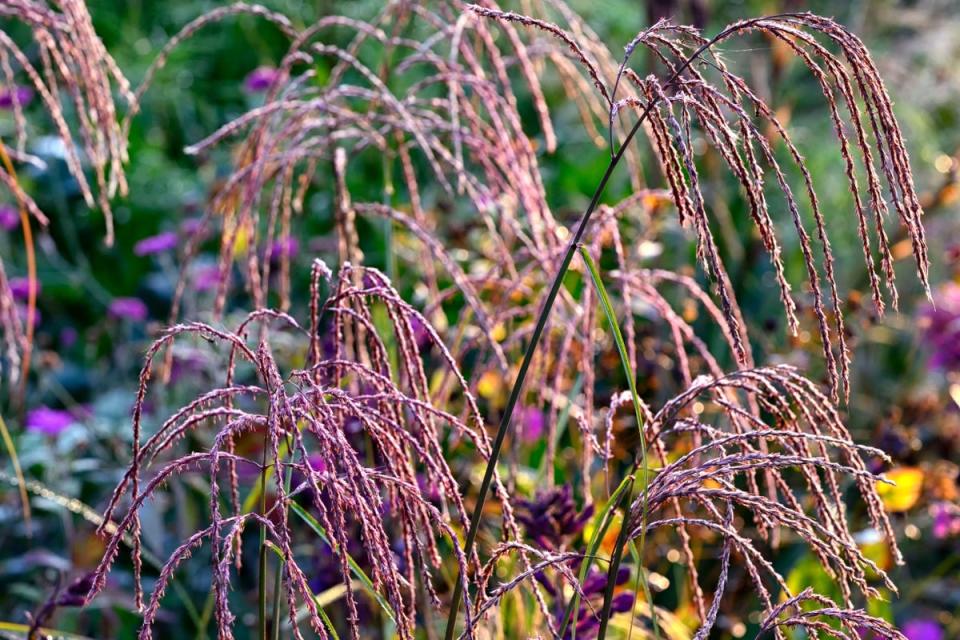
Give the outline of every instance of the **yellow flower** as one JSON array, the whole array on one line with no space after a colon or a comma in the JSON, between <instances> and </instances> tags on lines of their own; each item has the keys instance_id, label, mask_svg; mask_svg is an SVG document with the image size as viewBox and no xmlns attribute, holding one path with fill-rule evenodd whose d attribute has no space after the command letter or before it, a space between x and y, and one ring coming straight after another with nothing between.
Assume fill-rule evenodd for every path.
<instances>
[{"instance_id":1,"label":"yellow flower","mask_svg":"<svg viewBox=\"0 0 960 640\"><path fill-rule=\"evenodd\" d=\"M891 512L900 512L909 510L919 500L923 486L924 473L921 469L914 467L898 467L884 474L887 479L895 484L878 483L877 490L886 509Z\"/></svg>"},{"instance_id":2,"label":"yellow flower","mask_svg":"<svg viewBox=\"0 0 960 640\"><path fill-rule=\"evenodd\" d=\"M482 374L477 384L477 393L483 398L495 405L499 402L503 403L503 396L504 384L502 376L497 371L489 370Z\"/></svg>"},{"instance_id":3,"label":"yellow flower","mask_svg":"<svg viewBox=\"0 0 960 640\"><path fill-rule=\"evenodd\" d=\"M249 243L249 234L247 226L243 225L236 231L233 249L235 255L244 255L248 249Z\"/></svg>"}]
</instances>

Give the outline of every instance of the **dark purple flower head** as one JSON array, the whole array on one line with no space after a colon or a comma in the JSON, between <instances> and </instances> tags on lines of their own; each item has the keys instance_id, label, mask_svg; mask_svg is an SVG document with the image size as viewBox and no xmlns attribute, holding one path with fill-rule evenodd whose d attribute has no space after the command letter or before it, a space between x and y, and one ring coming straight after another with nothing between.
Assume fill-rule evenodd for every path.
<instances>
[{"instance_id":1,"label":"dark purple flower head","mask_svg":"<svg viewBox=\"0 0 960 640\"><path fill-rule=\"evenodd\" d=\"M606 571L591 569L581 586L584 596L588 597L595 596L602 596L605 591L607 583L607 575ZM616 578L616 585L622 585L629 579L630 573L629 567L621 566L618 570Z\"/></svg>"},{"instance_id":2,"label":"dark purple flower head","mask_svg":"<svg viewBox=\"0 0 960 640\"><path fill-rule=\"evenodd\" d=\"M279 76L279 71L275 68L267 66L262 66L255 69L248 74L244 81L244 85L247 90L251 92L263 92L269 89Z\"/></svg>"},{"instance_id":3,"label":"dark purple flower head","mask_svg":"<svg viewBox=\"0 0 960 640\"><path fill-rule=\"evenodd\" d=\"M600 608L607 584L607 572L593 568L589 573L581 585L581 591L586 601L581 603L577 614L576 637L589 640L595 637L599 626L597 612ZM621 613L632 610L634 604L634 596L632 592L624 591L614 595L611 605L611 612L616 613ZM615 584L619 586L624 584L630 579L630 568L621 566L618 570ZM568 639L573 636L572 629L568 629L564 637ZM562 617L557 619L558 625L562 623Z\"/></svg>"},{"instance_id":4,"label":"dark purple flower head","mask_svg":"<svg viewBox=\"0 0 960 640\"><path fill-rule=\"evenodd\" d=\"M25 301L29 299L29 279L27 278L18 277L9 279L9 285L11 293L16 300ZM37 294L39 297L40 291L40 283L38 279L37 284Z\"/></svg>"},{"instance_id":5,"label":"dark purple flower head","mask_svg":"<svg viewBox=\"0 0 960 640\"><path fill-rule=\"evenodd\" d=\"M148 312L147 308L144 302L138 298L128 297L120 297L112 300L108 309L108 314L112 317L118 319L125 319L137 322L142 322L147 318Z\"/></svg>"},{"instance_id":6,"label":"dark purple flower head","mask_svg":"<svg viewBox=\"0 0 960 640\"><path fill-rule=\"evenodd\" d=\"M633 593L625 591L615 595L611 603L611 610L615 613L621 613L629 611L634 607L634 597Z\"/></svg>"},{"instance_id":7,"label":"dark purple flower head","mask_svg":"<svg viewBox=\"0 0 960 640\"><path fill-rule=\"evenodd\" d=\"M7 231L12 231L20 226L20 218L19 213L16 208L7 204L0 205L0 227Z\"/></svg>"},{"instance_id":8,"label":"dark purple flower head","mask_svg":"<svg viewBox=\"0 0 960 640\"><path fill-rule=\"evenodd\" d=\"M952 282L942 286L935 296L935 305L926 308L920 319L920 325L923 330L923 339L931 351L930 366L945 370L960 370L960 285Z\"/></svg>"},{"instance_id":9,"label":"dark purple flower head","mask_svg":"<svg viewBox=\"0 0 960 640\"><path fill-rule=\"evenodd\" d=\"M32 89L26 86L17 85L12 87L5 87L0 90L0 109L7 110L12 110L17 103L22 107L26 106L32 101L34 93Z\"/></svg>"},{"instance_id":10,"label":"dark purple flower head","mask_svg":"<svg viewBox=\"0 0 960 640\"><path fill-rule=\"evenodd\" d=\"M593 505L586 507L582 512L578 512L574 503L570 486L564 486L539 492L534 500L518 500L518 520L526 527L527 533L538 544L549 550L559 550L577 538L593 513Z\"/></svg>"},{"instance_id":11,"label":"dark purple flower head","mask_svg":"<svg viewBox=\"0 0 960 640\"><path fill-rule=\"evenodd\" d=\"M64 410L54 409L45 406L41 406L28 412L26 418L26 429L39 432L49 436L57 436L68 427L76 422L72 414Z\"/></svg>"},{"instance_id":12,"label":"dark purple flower head","mask_svg":"<svg viewBox=\"0 0 960 640\"><path fill-rule=\"evenodd\" d=\"M160 253L171 250L177 247L178 243L178 238L176 234L172 232L163 232L156 235L145 238L136 243L133 250L136 256L145 256Z\"/></svg>"},{"instance_id":13,"label":"dark purple flower head","mask_svg":"<svg viewBox=\"0 0 960 640\"><path fill-rule=\"evenodd\" d=\"M902 629L903 633L908 640L945 640L946 636L944 631L940 625L936 621L929 619L922 619L918 618L909 621L905 623Z\"/></svg>"},{"instance_id":14,"label":"dark purple flower head","mask_svg":"<svg viewBox=\"0 0 960 640\"><path fill-rule=\"evenodd\" d=\"M94 573L92 572L82 576L69 585L58 597L56 602L57 606L66 607L76 607L83 606L86 602L87 597L94 583Z\"/></svg>"}]
</instances>

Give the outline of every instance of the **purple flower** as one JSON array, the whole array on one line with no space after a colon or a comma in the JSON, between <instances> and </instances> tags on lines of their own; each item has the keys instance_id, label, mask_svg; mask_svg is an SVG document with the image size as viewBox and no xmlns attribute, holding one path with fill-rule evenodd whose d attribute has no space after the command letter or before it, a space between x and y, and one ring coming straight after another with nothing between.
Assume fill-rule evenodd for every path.
<instances>
[{"instance_id":1,"label":"purple flower","mask_svg":"<svg viewBox=\"0 0 960 640\"><path fill-rule=\"evenodd\" d=\"M271 261L279 261L282 256L288 259L294 258L299 252L299 244L296 238L292 237L287 238L274 241L270 246L269 255Z\"/></svg>"},{"instance_id":2,"label":"purple flower","mask_svg":"<svg viewBox=\"0 0 960 640\"><path fill-rule=\"evenodd\" d=\"M95 572L90 572L78 578L65 589L58 597L56 601L56 606L67 607L78 607L83 606L86 602L87 597L94 583Z\"/></svg>"},{"instance_id":3,"label":"purple flower","mask_svg":"<svg viewBox=\"0 0 960 640\"><path fill-rule=\"evenodd\" d=\"M577 617L576 638L590 639L595 637L599 626L599 620L597 616L607 585L607 573L596 569L592 569L581 585L581 590L586 601L581 603ZM611 602L611 613L619 613L629 611L633 608L635 599L632 592L624 591L615 594ZM628 581L630 574L629 568L621 566L618 571L615 581L615 585L620 586ZM564 638L572 638L573 630L569 628ZM557 619L558 624L562 622L562 616Z\"/></svg>"},{"instance_id":4,"label":"purple flower","mask_svg":"<svg viewBox=\"0 0 960 640\"><path fill-rule=\"evenodd\" d=\"M316 473L321 474L327 470L327 465L321 454L313 454L308 457L307 462L310 468Z\"/></svg>"},{"instance_id":5,"label":"purple flower","mask_svg":"<svg viewBox=\"0 0 960 640\"><path fill-rule=\"evenodd\" d=\"M279 71L275 68L266 66L262 66L255 69L248 74L244 81L244 85L247 90L251 92L263 92L269 89L279 76Z\"/></svg>"},{"instance_id":6,"label":"purple flower","mask_svg":"<svg viewBox=\"0 0 960 640\"><path fill-rule=\"evenodd\" d=\"M194 235L199 233L203 230L204 222L202 218L196 217L184 219L179 227L181 232L186 235Z\"/></svg>"},{"instance_id":7,"label":"purple flower","mask_svg":"<svg viewBox=\"0 0 960 640\"><path fill-rule=\"evenodd\" d=\"M211 265L200 265L193 270L192 277L194 288L198 291L207 291L215 289L220 282L219 267L212 263Z\"/></svg>"},{"instance_id":8,"label":"purple flower","mask_svg":"<svg viewBox=\"0 0 960 640\"><path fill-rule=\"evenodd\" d=\"M186 377L194 377L203 373L208 363L208 359L203 352L197 350L184 353L174 353L170 375L171 382L176 382Z\"/></svg>"},{"instance_id":9,"label":"purple flower","mask_svg":"<svg viewBox=\"0 0 960 640\"><path fill-rule=\"evenodd\" d=\"M615 613L621 613L629 611L634 607L634 595L630 592L621 592L613 597L611 604L611 610Z\"/></svg>"},{"instance_id":10,"label":"purple flower","mask_svg":"<svg viewBox=\"0 0 960 640\"><path fill-rule=\"evenodd\" d=\"M163 232L156 235L145 238L136 243L133 250L136 256L145 256L164 252L175 248L178 244L178 238L176 234L172 232Z\"/></svg>"},{"instance_id":11,"label":"purple flower","mask_svg":"<svg viewBox=\"0 0 960 640\"><path fill-rule=\"evenodd\" d=\"M571 487L567 484L538 493L536 499L532 501L522 499L518 501L519 510L517 515L518 519L525 527L529 536L538 544L548 550L559 550L578 536L593 513L593 505L589 505L583 511L578 512L573 500Z\"/></svg>"},{"instance_id":12,"label":"purple flower","mask_svg":"<svg viewBox=\"0 0 960 640\"><path fill-rule=\"evenodd\" d=\"M0 205L0 227L7 231L11 231L20 226L20 218L18 210L13 206L5 204L6 205Z\"/></svg>"},{"instance_id":13,"label":"purple flower","mask_svg":"<svg viewBox=\"0 0 960 640\"><path fill-rule=\"evenodd\" d=\"M521 439L528 444L532 444L538 442L544 434L546 418L543 411L539 407L528 406L520 409L519 415L519 419Z\"/></svg>"},{"instance_id":14,"label":"purple flower","mask_svg":"<svg viewBox=\"0 0 960 640\"><path fill-rule=\"evenodd\" d=\"M18 304L16 307L16 312L22 323L27 324L29 313L29 307L25 304ZM33 324L34 328L38 327L41 322L41 314L39 309L34 309Z\"/></svg>"},{"instance_id":15,"label":"purple flower","mask_svg":"<svg viewBox=\"0 0 960 640\"><path fill-rule=\"evenodd\" d=\"M934 537L938 539L943 539L960 534L960 507L947 502L939 502L932 505L930 510L933 517L933 525L932 529Z\"/></svg>"},{"instance_id":16,"label":"purple flower","mask_svg":"<svg viewBox=\"0 0 960 640\"><path fill-rule=\"evenodd\" d=\"M432 345L432 338L426 326L419 316L414 315L410 317L410 323L414 339L420 351L423 352Z\"/></svg>"},{"instance_id":17,"label":"purple flower","mask_svg":"<svg viewBox=\"0 0 960 640\"><path fill-rule=\"evenodd\" d=\"M28 300L29 296L29 278L11 278L9 281L9 288L14 299L24 301ZM38 279L37 284L37 297L40 293L40 283Z\"/></svg>"},{"instance_id":18,"label":"purple flower","mask_svg":"<svg viewBox=\"0 0 960 640\"><path fill-rule=\"evenodd\" d=\"M17 85L13 87L6 87L0 90L0 109L9 110L13 109L16 103L22 107L27 105L32 101L34 93L32 89L26 86Z\"/></svg>"},{"instance_id":19,"label":"purple flower","mask_svg":"<svg viewBox=\"0 0 960 640\"><path fill-rule=\"evenodd\" d=\"M936 621L928 619L913 619L904 624L902 630L904 635L910 640L945 640L945 634L942 628Z\"/></svg>"},{"instance_id":20,"label":"purple flower","mask_svg":"<svg viewBox=\"0 0 960 640\"><path fill-rule=\"evenodd\" d=\"M28 412L26 418L26 429L40 432L49 436L57 436L65 429L76 422L73 416L67 411L42 406Z\"/></svg>"},{"instance_id":21,"label":"purple flower","mask_svg":"<svg viewBox=\"0 0 960 640\"><path fill-rule=\"evenodd\" d=\"M933 367L945 370L960 370L960 284L948 283L937 292L935 306L928 307L923 313L920 319L920 325L923 330L923 338L932 352L929 364Z\"/></svg>"},{"instance_id":22,"label":"purple flower","mask_svg":"<svg viewBox=\"0 0 960 640\"><path fill-rule=\"evenodd\" d=\"M77 342L78 336L78 331L73 327L68 326L62 329L60 333L60 341L62 346L68 348L72 346Z\"/></svg>"},{"instance_id":23,"label":"purple flower","mask_svg":"<svg viewBox=\"0 0 960 640\"><path fill-rule=\"evenodd\" d=\"M126 319L139 322L143 321L147 318L148 312L147 308L144 302L137 298L129 297L120 297L112 300L108 309L108 313L111 317L119 319Z\"/></svg>"}]
</instances>

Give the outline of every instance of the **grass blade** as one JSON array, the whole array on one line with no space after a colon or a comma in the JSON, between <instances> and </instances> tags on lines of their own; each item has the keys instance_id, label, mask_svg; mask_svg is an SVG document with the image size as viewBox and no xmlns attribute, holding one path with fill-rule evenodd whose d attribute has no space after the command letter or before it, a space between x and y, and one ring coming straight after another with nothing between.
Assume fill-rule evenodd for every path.
<instances>
[{"instance_id":1,"label":"grass blade","mask_svg":"<svg viewBox=\"0 0 960 640\"><path fill-rule=\"evenodd\" d=\"M2 437L5 447L10 457L17 481L22 507L22 511L28 536L32 533L30 504L25 481L13 441L2 415L0 415L0 437Z\"/></svg>"},{"instance_id":2,"label":"grass blade","mask_svg":"<svg viewBox=\"0 0 960 640\"><path fill-rule=\"evenodd\" d=\"M641 454L639 463L643 482L643 498L640 524L641 528L639 548L636 552L641 559L645 547L647 510L647 488L649 484L649 470L643 420L640 408L641 404L637 390L635 376L615 313L597 267L586 248L580 245L579 251L587 268L615 340L621 363L628 382L638 428ZM629 531L629 506L625 510L622 528L609 565L605 597L598 636L599 640L604 638L609 617L617 571ZM637 569L638 579L641 583L646 601L652 606L652 600L648 582L643 567L638 564ZM652 615L655 636L659 637L656 615Z\"/></svg>"},{"instance_id":3,"label":"grass blade","mask_svg":"<svg viewBox=\"0 0 960 640\"><path fill-rule=\"evenodd\" d=\"M612 515L624 496L628 498L631 493L634 477L629 475L622 480L620 484L611 495L602 511L595 515L594 519L593 534L588 545L588 550L579 570L578 580L582 583L594 562L603 539L612 521ZM563 621L559 635L565 638L565 633L572 619L574 629L573 634L574 639L576 634L575 630L579 611L580 594L575 592L564 614Z\"/></svg>"},{"instance_id":4,"label":"grass blade","mask_svg":"<svg viewBox=\"0 0 960 640\"><path fill-rule=\"evenodd\" d=\"M367 575L348 553L347 560L351 571L365 589L375 599L389 619L395 621L394 615L388 603L376 589ZM332 550L337 551L337 545L329 537L323 526L301 506L292 500L289 504L290 509L308 525Z\"/></svg>"}]
</instances>

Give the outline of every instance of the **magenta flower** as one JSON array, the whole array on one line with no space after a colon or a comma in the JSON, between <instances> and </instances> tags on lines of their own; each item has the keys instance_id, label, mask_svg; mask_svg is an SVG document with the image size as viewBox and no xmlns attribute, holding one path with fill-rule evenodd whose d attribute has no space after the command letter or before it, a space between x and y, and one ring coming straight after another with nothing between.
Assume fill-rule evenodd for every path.
<instances>
[{"instance_id":1,"label":"magenta flower","mask_svg":"<svg viewBox=\"0 0 960 640\"><path fill-rule=\"evenodd\" d=\"M327 470L327 466L325 461L320 454L313 454L308 457L307 461L310 468L315 472L319 474L323 473Z\"/></svg>"},{"instance_id":2,"label":"magenta flower","mask_svg":"<svg viewBox=\"0 0 960 640\"><path fill-rule=\"evenodd\" d=\"M279 76L279 71L272 67L266 66L262 66L255 69L247 75L244 81L244 85L247 90L251 92L263 92L269 89Z\"/></svg>"},{"instance_id":3,"label":"magenta flower","mask_svg":"<svg viewBox=\"0 0 960 640\"><path fill-rule=\"evenodd\" d=\"M519 415L520 435L524 443L531 444L538 442L544 433L546 420L544 413L540 408L531 406L520 408Z\"/></svg>"},{"instance_id":4,"label":"magenta flower","mask_svg":"<svg viewBox=\"0 0 960 640\"><path fill-rule=\"evenodd\" d=\"M16 208L7 204L0 205L0 227L7 231L12 231L20 226L20 218L19 213Z\"/></svg>"},{"instance_id":5,"label":"magenta flower","mask_svg":"<svg viewBox=\"0 0 960 640\"><path fill-rule=\"evenodd\" d=\"M36 431L49 436L57 436L68 427L76 422L73 416L67 411L42 406L28 412L26 418L26 428L31 431Z\"/></svg>"},{"instance_id":6,"label":"magenta flower","mask_svg":"<svg viewBox=\"0 0 960 640\"><path fill-rule=\"evenodd\" d=\"M934 537L938 539L943 539L960 535L960 508L953 504L946 502L939 502L932 505L930 509L933 519L933 525L932 529Z\"/></svg>"},{"instance_id":7,"label":"magenta flower","mask_svg":"<svg viewBox=\"0 0 960 640\"><path fill-rule=\"evenodd\" d=\"M145 256L164 252L175 248L178 244L178 238L176 234L172 232L163 232L156 235L145 238L136 243L133 250L137 256Z\"/></svg>"},{"instance_id":8,"label":"magenta flower","mask_svg":"<svg viewBox=\"0 0 960 640\"><path fill-rule=\"evenodd\" d=\"M32 89L26 86L17 85L13 87L5 87L0 90L0 109L9 110L13 109L16 103L22 107L27 105L32 101L34 93Z\"/></svg>"},{"instance_id":9,"label":"magenta flower","mask_svg":"<svg viewBox=\"0 0 960 640\"><path fill-rule=\"evenodd\" d=\"M29 297L29 279L19 277L9 279L9 286L11 293L16 300L26 301ZM38 279L37 284L37 297L40 293L40 283Z\"/></svg>"},{"instance_id":10,"label":"magenta flower","mask_svg":"<svg viewBox=\"0 0 960 640\"><path fill-rule=\"evenodd\" d=\"M904 624L902 630L904 635L910 640L945 640L946 637L942 628L936 621L929 619L913 619Z\"/></svg>"},{"instance_id":11,"label":"magenta flower","mask_svg":"<svg viewBox=\"0 0 960 640\"><path fill-rule=\"evenodd\" d=\"M148 312L147 308L144 302L137 298L129 297L120 297L112 300L108 309L108 314L112 317L118 319L125 319L137 322L142 322L147 318Z\"/></svg>"}]
</instances>

